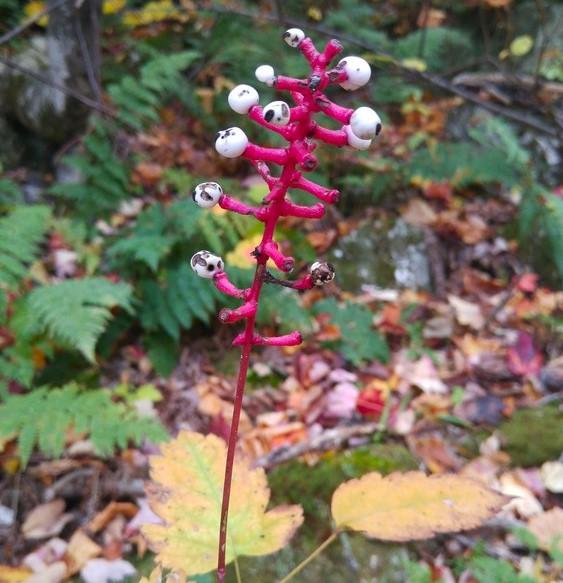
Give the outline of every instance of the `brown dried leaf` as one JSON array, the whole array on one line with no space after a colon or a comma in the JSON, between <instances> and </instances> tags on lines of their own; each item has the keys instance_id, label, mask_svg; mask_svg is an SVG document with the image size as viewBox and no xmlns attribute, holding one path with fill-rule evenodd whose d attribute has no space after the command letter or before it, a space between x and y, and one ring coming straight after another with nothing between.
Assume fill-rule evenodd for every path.
<instances>
[{"instance_id":1,"label":"brown dried leaf","mask_svg":"<svg viewBox=\"0 0 563 583\"><path fill-rule=\"evenodd\" d=\"M455 475L444 475L428 477L421 472L394 473L384 478L378 473L373 472L357 479L346 482L338 487L332 498L332 515L339 529L346 528L362 532L367 536L394 541L405 541L429 538L439 533L459 531L478 527L495 514L506 501L504 497L473 480Z\"/></svg>"},{"instance_id":2,"label":"brown dried leaf","mask_svg":"<svg viewBox=\"0 0 563 583\"><path fill-rule=\"evenodd\" d=\"M528 524L528 528L536 537L541 548L547 551L551 550L555 543L559 552L563 552L563 509L556 507L544 513L531 518Z\"/></svg>"},{"instance_id":3,"label":"brown dried leaf","mask_svg":"<svg viewBox=\"0 0 563 583\"><path fill-rule=\"evenodd\" d=\"M185 571L188 575L208 572L215 567L223 481L226 455L226 443L214 435L203 436L197 433L184 431L174 440L162 446L162 455L151 457L151 476L153 483L147 492L152 509L164 520L165 525L147 524L141 528L157 552L156 562L165 567ZM227 554L227 563L239 556L258 556L272 553L282 548L289 540L303 521L301 506L282 506L266 511L270 495L265 472L261 469L251 469L247 461L238 459L235 463L230 503Z\"/></svg>"},{"instance_id":4,"label":"brown dried leaf","mask_svg":"<svg viewBox=\"0 0 563 583\"><path fill-rule=\"evenodd\" d=\"M40 505L33 509L26 518L22 526L22 532L26 540L45 538L52 536L57 535L72 518L72 515L64 513L65 505L63 499L56 499Z\"/></svg>"}]
</instances>

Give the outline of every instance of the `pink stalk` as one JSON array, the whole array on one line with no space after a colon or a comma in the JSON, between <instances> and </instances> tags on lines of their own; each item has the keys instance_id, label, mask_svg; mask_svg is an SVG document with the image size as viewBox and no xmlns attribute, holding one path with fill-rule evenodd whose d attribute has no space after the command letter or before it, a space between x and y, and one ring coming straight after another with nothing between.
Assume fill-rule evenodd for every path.
<instances>
[{"instance_id":1,"label":"pink stalk","mask_svg":"<svg viewBox=\"0 0 563 583\"><path fill-rule=\"evenodd\" d=\"M222 260L206 251L198 252L192 259L192 268L206 278L215 270L214 285L223 293L241 299L243 304L235 309L222 309L218 317L222 322L231 324L245 319L244 331L236 336L232 345L242 347L240 366L236 385L227 451L220 519L217 583L224 583L226 572L227 524L234 463L242 404L252 346L296 346L303 340L299 331L272 337L263 337L255 331L256 315L263 283L273 283L297 290L306 290L326 283L334 277L334 269L328 263L316 262L310 267L310 273L294 281L278 279L267 271L266 266L270 258L282 272L292 271L295 259L283 255L274 237L278 220L285 216L313 219L322 218L325 208L320 202L307 207L295 204L286 196L289 189L300 189L312 195L324 203L335 203L339 197L338 190L326 188L303 177L301 173L313 170L317 164L317 159L312 153L317 145L314 139L339 147L349 143L344 130L331 130L318 125L313 119L314 114L321 112L342 123L348 125L352 111L332 103L322 92L330 82L347 78L345 73L326 70L329 62L343 49L338 41L331 39L320 54L310 38L305 37L297 46L310 64L311 74L306 80L282 76L263 79L278 90L289 91L296 105L290 109L289 124L282 126L264 120L262 107L254 104L245 110L242 101L235 101L241 95L235 94L234 110L241 112L247 111L249 118L262 126L283 136L289 144L284 148L270 148L248 143L241 156L249 160L266 183L269 191L258 209L219 192L207 183L203 185L207 190L195 191L194 200L201 195L201 206L209 207L214 198L223 209L240 214L253 216L264 223L262 240L253 253L257 264L251 288L242 290L233 285L224 271ZM231 154L246 136L240 130L225 137L232 142ZM272 175L268 163L282 166L279 177Z\"/></svg>"},{"instance_id":2,"label":"pink stalk","mask_svg":"<svg viewBox=\"0 0 563 583\"><path fill-rule=\"evenodd\" d=\"M248 294L250 290L242 290L238 288L230 281L226 272L222 271L214 276L214 283L216 287L220 292L233 297L240 299L247 299Z\"/></svg>"},{"instance_id":3,"label":"pink stalk","mask_svg":"<svg viewBox=\"0 0 563 583\"><path fill-rule=\"evenodd\" d=\"M245 204L243 202L223 194L219 200L219 206L224 209L238 214L245 215L252 215L262 221L263 209L258 209Z\"/></svg>"}]
</instances>

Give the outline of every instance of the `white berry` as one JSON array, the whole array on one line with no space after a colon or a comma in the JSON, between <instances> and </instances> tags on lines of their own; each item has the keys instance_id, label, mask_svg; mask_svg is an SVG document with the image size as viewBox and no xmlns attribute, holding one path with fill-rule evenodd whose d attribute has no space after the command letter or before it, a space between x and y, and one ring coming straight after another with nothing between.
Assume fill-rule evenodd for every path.
<instances>
[{"instance_id":1,"label":"white berry","mask_svg":"<svg viewBox=\"0 0 563 583\"><path fill-rule=\"evenodd\" d=\"M213 278L218 273L222 272L224 269L224 264L221 258L205 250L201 250L194 254L190 260L190 264L193 270L198 276L209 279Z\"/></svg>"},{"instance_id":2,"label":"white berry","mask_svg":"<svg viewBox=\"0 0 563 583\"><path fill-rule=\"evenodd\" d=\"M347 90L355 90L365 85L369 80L371 76L371 69L369 64L363 58L355 56L349 56L340 60L336 68L345 72L347 76L346 80L339 82L340 86Z\"/></svg>"},{"instance_id":3,"label":"white berry","mask_svg":"<svg viewBox=\"0 0 563 583\"><path fill-rule=\"evenodd\" d=\"M368 107L360 107L354 111L350 119L350 126L354 134L361 139L370 140L379 135L382 126L380 117L374 110Z\"/></svg>"},{"instance_id":4,"label":"white berry","mask_svg":"<svg viewBox=\"0 0 563 583\"><path fill-rule=\"evenodd\" d=\"M217 182L205 182L197 185L192 192L193 201L201 208L211 208L216 205L223 194L223 189Z\"/></svg>"},{"instance_id":5,"label":"white berry","mask_svg":"<svg viewBox=\"0 0 563 583\"><path fill-rule=\"evenodd\" d=\"M289 46L294 48L299 46L299 44L303 41L305 37L305 33L301 29L297 28L291 28L286 31L283 35L283 39Z\"/></svg>"},{"instance_id":6,"label":"white berry","mask_svg":"<svg viewBox=\"0 0 563 583\"><path fill-rule=\"evenodd\" d=\"M243 130L237 127L232 127L216 133L215 147L217 152L223 156L229 158L235 158L241 156L248 145L249 141Z\"/></svg>"},{"instance_id":7,"label":"white berry","mask_svg":"<svg viewBox=\"0 0 563 583\"><path fill-rule=\"evenodd\" d=\"M275 125L284 126L288 124L290 120L290 109L288 104L283 101L274 101L265 106L263 110L263 115L265 120Z\"/></svg>"},{"instance_id":8,"label":"white berry","mask_svg":"<svg viewBox=\"0 0 563 583\"><path fill-rule=\"evenodd\" d=\"M327 284L333 280L335 276L335 270L332 264L325 262L318 261L313 263L310 267L310 272L313 284L316 286L323 286Z\"/></svg>"},{"instance_id":9,"label":"white berry","mask_svg":"<svg viewBox=\"0 0 563 583\"><path fill-rule=\"evenodd\" d=\"M256 79L261 82L271 87L274 83L275 79L275 75L274 68L269 65L260 65L255 72Z\"/></svg>"},{"instance_id":10,"label":"white berry","mask_svg":"<svg viewBox=\"0 0 563 583\"><path fill-rule=\"evenodd\" d=\"M372 142L371 140L362 139L356 136L349 125L343 127L347 135L348 140L348 144L354 148L360 150L365 150L369 148Z\"/></svg>"},{"instance_id":11,"label":"white berry","mask_svg":"<svg viewBox=\"0 0 563 583\"><path fill-rule=\"evenodd\" d=\"M228 102L230 107L236 112L240 114L247 114L251 107L258 104L259 100L259 94L251 85L241 84L232 89L228 96Z\"/></svg>"}]
</instances>

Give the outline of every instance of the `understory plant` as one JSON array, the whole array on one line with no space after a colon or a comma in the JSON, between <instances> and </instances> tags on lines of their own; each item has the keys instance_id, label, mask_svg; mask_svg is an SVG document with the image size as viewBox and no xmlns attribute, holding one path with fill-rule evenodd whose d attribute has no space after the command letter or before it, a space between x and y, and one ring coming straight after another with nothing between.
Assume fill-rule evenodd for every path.
<instances>
[{"instance_id":1,"label":"understory plant","mask_svg":"<svg viewBox=\"0 0 563 583\"><path fill-rule=\"evenodd\" d=\"M294 105L279 100L260 107L258 91L249 85L237 85L227 97L232 109L287 140L287 147L271 148L251 143L243 130L235 126L216 133L215 150L224 157L248 159L269 188L259 207L251 206L225 193L216 181L197 184L192 194L195 204L206 209L217 205L229 212L252 216L263 224L261 240L252 253L256 263L254 278L249 288L239 289L229 278L222 258L204 249L192 255L191 268L202 278L211 279L219 291L242 301L239 307L220 310L219 321L228 324L244 322L244 330L233 339L233 345L242 348L228 446L216 437L183 432L151 460L152 487L147 491L154 510L164 523L147 525L144 530L157 552L159 565L191 575L209 572L217 564L216 582L225 582L227 563L233 561L239 582L238 556L270 554L284 546L304 520L300 506L280 507L267 511L269 492L264 470L252 468L246 460L235 461L240 416L252 347L259 346L291 347L303 342L299 330L279 336L262 336L255 328L263 284L273 284L300 291L329 283L335 275L332 265L316 260L307 274L295 280L282 279L268 271L269 261L282 273L292 272L296 260L284 254L275 238L277 223L283 217L321 219L326 205L337 201L340 193L304 177L318 166L314 152L318 142L337 147L368 149L381 130L381 120L375 111L365 106L354 110L333 103L323 92L332 83L349 91L359 89L369 81L372 69L364 59L353 55L342 59L331 69L330 62L343 50L339 40L330 40L320 52L302 30L294 28L283 33L284 42L300 51L311 67L308 78L299 79L277 74L269 64L256 68L256 79L277 90L289 92ZM472 481L455 476L428 478L419 472L396 474L384 479L376 472L340 485L332 499L333 532L310 557L283 579L284 583L321 552L345 529L359 531L369 536L398 541L430 537L439 532L476 527L495 512L503 502L503 497ZM320 201L310 206L295 205L288 194L291 189L304 191ZM340 129L330 129L315 121L315 115L321 113L341 125ZM279 167L279 172L272 171L271 166Z\"/></svg>"}]
</instances>

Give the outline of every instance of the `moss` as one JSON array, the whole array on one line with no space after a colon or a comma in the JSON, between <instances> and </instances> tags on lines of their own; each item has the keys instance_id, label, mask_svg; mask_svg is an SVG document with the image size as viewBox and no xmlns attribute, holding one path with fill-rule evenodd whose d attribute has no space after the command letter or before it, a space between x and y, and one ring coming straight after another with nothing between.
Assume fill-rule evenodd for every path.
<instances>
[{"instance_id":1,"label":"moss","mask_svg":"<svg viewBox=\"0 0 563 583\"><path fill-rule=\"evenodd\" d=\"M557 407L549 406L535 409L525 409L516 412L511 419L501 425L500 432L503 438L506 451L510 454L513 466L536 466L546 461L558 458L563 450L563 412L559 411Z\"/></svg>"}]
</instances>

